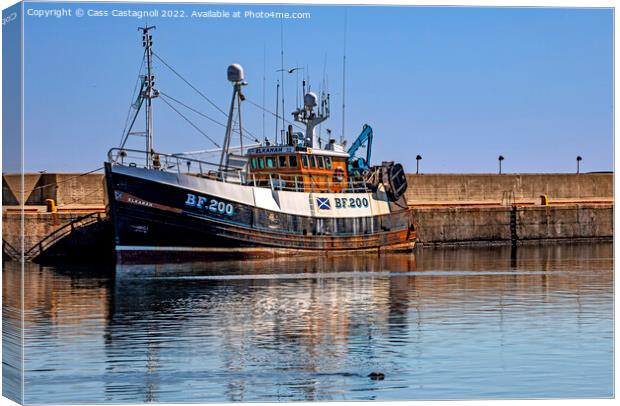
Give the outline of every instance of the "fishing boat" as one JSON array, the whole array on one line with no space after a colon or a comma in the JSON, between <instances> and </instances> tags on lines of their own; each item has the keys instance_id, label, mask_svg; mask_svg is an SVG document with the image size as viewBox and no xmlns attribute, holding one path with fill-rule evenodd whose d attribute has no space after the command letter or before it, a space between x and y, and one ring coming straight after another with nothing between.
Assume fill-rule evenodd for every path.
<instances>
[{"instance_id":1,"label":"fishing boat","mask_svg":"<svg viewBox=\"0 0 620 406\"><path fill-rule=\"evenodd\" d=\"M279 143L266 141L248 148L231 148L231 139L238 133L242 141L241 106L245 98L243 89L246 85L243 68L235 63L227 68L227 78L232 86L232 95L219 162L211 162L180 154L167 154L153 149L152 103L161 93L155 88L152 67L153 56L151 26L142 29L146 66L137 100L134 121L141 109L146 112L145 150L128 149L123 146L111 149L104 165L108 215L113 223L116 257L120 261L151 257L175 258L198 257L215 253L243 253L265 251L322 253L332 251L401 249L410 250L415 246L416 233L411 213L404 197L408 182L402 165L392 162L370 165L373 130L365 124L359 136L347 150L345 143L319 137L317 127L330 117L329 94L318 96L304 86L303 104L292 113L293 120L283 132ZM366 157L356 156L363 146L366 150Z\"/></svg>"}]
</instances>

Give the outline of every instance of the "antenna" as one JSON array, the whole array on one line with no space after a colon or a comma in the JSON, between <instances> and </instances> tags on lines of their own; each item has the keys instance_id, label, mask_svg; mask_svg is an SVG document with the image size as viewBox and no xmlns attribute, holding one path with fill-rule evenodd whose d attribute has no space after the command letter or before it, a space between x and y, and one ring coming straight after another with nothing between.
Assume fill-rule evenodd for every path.
<instances>
[{"instance_id":1,"label":"antenna","mask_svg":"<svg viewBox=\"0 0 620 406\"><path fill-rule=\"evenodd\" d=\"M147 66L147 71L144 80L144 91L143 96L146 100L146 167L151 169L153 150L153 128L152 99L158 96L158 92L154 88L154 77L152 74L152 35L149 34L149 31L156 28L155 26L150 26L145 25L145 27L139 27L138 30L141 30L143 34L142 38L145 51Z\"/></svg>"},{"instance_id":2,"label":"antenna","mask_svg":"<svg viewBox=\"0 0 620 406\"><path fill-rule=\"evenodd\" d=\"M279 114L278 108L279 110L279 91L280 85L279 81L277 81L276 92L276 113L275 118L276 116L275 137L274 139L277 144L278 136L278 123L279 117L278 112Z\"/></svg>"},{"instance_id":3,"label":"antenna","mask_svg":"<svg viewBox=\"0 0 620 406\"><path fill-rule=\"evenodd\" d=\"M282 97L282 128L284 131L285 123L284 114L285 108L284 75L284 61L283 38L283 21L281 18L281 75ZM281 142L283 145L284 141L281 136ZM276 134L276 141L277 139L277 132Z\"/></svg>"},{"instance_id":4,"label":"antenna","mask_svg":"<svg viewBox=\"0 0 620 406\"><path fill-rule=\"evenodd\" d=\"M264 42L263 53L263 74L262 107L262 136L265 137L265 113L266 107L265 109L266 85L266 45Z\"/></svg>"},{"instance_id":5,"label":"antenna","mask_svg":"<svg viewBox=\"0 0 620 406\"><path fill-rule=\"evenodd\" d=\"M299 68L295 68L296 76L296 108L299 108ZM299 66L297 63L296 66Z\"/></svg>"},{"instance_id":6,"label":"antenna","mask_svg":"<svg viewBox=\"0 0 620 406\"><path fill-rule=\"evenodd\" d=\"M345 8L344 24L343 47L343 80L342 103L342 129L340 141L341 145L344 141L345 135L345 102L346 80L346 62L347 40L347 11Z\"/></svg>"},{"instance_id":7,"label":"antenna","mask_svg":"<svg viewBox=\"0 0 620 406\"><path fill-rule=\"evenodd\" d=\"M324 113L325 99L325 93L328 92L326 88L326 73L327 55L327 51L324 56L323 72L323 76L321 86L319 92L319 93L321 100L321 109L320 111L322 115ZM319 127L319 138L321 137L322 133L322 124L320 124ZM328 136L328 140L329 142L329 138Z\"/></svg>"}]
</instances>

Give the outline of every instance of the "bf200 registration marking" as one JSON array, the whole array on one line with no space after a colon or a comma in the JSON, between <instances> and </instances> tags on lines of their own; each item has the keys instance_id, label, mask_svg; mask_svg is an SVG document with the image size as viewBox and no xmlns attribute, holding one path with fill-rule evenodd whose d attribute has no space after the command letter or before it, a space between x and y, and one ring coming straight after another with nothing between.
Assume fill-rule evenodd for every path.
<instances>
[{"instance_id":1,"label":"bf200 registration marking","mask_svg":"<svg viewBox=\"0 0 620 406\"><path fill-rule=\"evenodd\" d=\"M336 208L369 208L369 202L367 198L348 198L334 198Z\"/></svg>"},{"instance_id":2,"label":"bf200 registration marking","mask_svg":"<svg viewBox=\"0 0 620 406\"><path fill-rule=\"evenodd\" d=\"M234 213L234 206L230 203L226 203L222 201L212 198L207 198L203 196L197 196L191 193L187 193L187 199L185 203L186 206L193 207L205 210L214 213L224 214L231 217Z\"/></svg>"}]
</instances>

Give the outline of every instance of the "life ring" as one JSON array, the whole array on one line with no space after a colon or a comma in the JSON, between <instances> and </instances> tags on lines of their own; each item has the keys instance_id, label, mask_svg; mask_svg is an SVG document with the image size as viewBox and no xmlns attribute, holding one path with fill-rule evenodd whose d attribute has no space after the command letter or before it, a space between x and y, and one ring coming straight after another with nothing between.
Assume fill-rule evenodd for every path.
<instances>
[{"instance_id":1,"label":"life ring","mask_svg":"<svg viewBox=\"0 0 620 406\"><path fill-rule=\"evenodd\" d=\"M333 181L337 183L345 181L344 180L344 171L342 168L338 167L335 171L333 175Z\"/></svg>"}]
</instances>

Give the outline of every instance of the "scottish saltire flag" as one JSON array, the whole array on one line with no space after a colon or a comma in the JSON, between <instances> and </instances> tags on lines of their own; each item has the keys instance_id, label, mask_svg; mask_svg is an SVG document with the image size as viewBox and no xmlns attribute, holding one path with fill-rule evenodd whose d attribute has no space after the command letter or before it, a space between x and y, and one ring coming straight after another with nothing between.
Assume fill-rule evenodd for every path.
<instances>
[{"instance_id":1,"label":"scottish saltire flag","mask_svg":"<svg viewBox=\"0 0 620 406\"><path fill-rule=\"evenodd\" d=\"M330 210L331 208L329 200L329 198L317 198L316 201L317 201L318 209L323 210Z\"/></svg>"}]
</instances>

